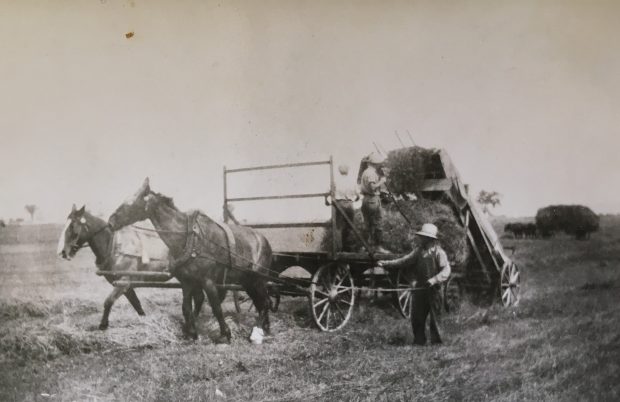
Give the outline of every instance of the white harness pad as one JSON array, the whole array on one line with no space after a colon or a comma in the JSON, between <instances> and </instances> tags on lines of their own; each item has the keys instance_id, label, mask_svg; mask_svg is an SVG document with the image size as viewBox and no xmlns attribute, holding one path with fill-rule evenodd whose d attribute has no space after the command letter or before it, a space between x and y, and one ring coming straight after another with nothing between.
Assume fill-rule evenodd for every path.
<instances>
[{"instance_id":1,"label":"white harness pad","mask_svg":"<svg viewBox=\"0 0 620 402\"><path fill-rule=\"evenodd\" d=\"M125 255L139 257L145 265L152 260L160 260L167 261L169 258L169 249L156 232L152 232L131 226L127 226L115 232L114 236L113 255ZM145 224L143 221L141 225Z\"/></svg>"}]
</instances>

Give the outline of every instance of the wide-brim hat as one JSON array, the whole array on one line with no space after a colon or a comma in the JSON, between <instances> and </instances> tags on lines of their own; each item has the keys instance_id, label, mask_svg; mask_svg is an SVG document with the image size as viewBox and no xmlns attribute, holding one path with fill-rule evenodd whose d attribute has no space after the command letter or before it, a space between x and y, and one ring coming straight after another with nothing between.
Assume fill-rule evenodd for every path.
<instances>
[{"instance_id":1,"label":"wide-brim hat","mask_svg":"<svg viewBox=\"0 0 620 402\"><path fill-rule=\"evenodd\" d=\"M374 152L370 154L367 159L367 162L373 164L380 164L384 163L385 159L384 157Z\"/></svg>"},{"instance_id":2,"label":"wide-brim hat","mask_svg":"<svg viewBox=\"0 0 620 402\"><path fill-rule=\"evenodd\" d=\"M438 227L433 224L428 223L423 225L420 231L416 232L416 235L430 238L434 239L438 239L437 234L438 236Z\"/></svg>"}]
</instances>

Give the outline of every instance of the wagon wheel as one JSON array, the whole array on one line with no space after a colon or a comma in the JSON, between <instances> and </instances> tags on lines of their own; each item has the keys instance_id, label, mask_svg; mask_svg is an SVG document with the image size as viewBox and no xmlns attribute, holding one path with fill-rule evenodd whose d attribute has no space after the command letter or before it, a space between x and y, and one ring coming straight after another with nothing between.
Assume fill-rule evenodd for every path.
<instances>
[{"instance_id":1,"label":"wagon wheel","mask_svg":"<svg viewBox=\"0 0 620 402\"><path fill-rule=\"evenodd\" d=\"M400 290L393 293L394 297L394 302L400 313L403 317L408 319L411 317L411 313L413 297L413 293L411 290L413 279L403 267L397 271L395 280L396 288Z\"/></svg>"},{"instance_id":2,"label":"wagon wheel","mask_svg":"<svg viewBox=\"0 0 620 402\"><path fill-rule=\"evenodd\" d=\"M503 306L507 307L510 306L514 306L518 304L520 296L520 275L518 267L513 263L507 263L502 269L500 280L500 295Z\"/></svg>"},{"instance_id":3,"label":"wagon wheel","mask_svg":"<svg viewBox=\"0 0 620 402\"><path fill-rule=\"evenodd\" d=\"M347 264L328 264L319 268L313 276L310 288L310 300L312 313L314 321L321 330L329 332L335 331L343 327L349 320L352 312L355 300L355 295L353 279Z\"/></svg>"},{"instance_id":4,"label":"wagon wheel","mask_svg":"<svg viewBox=\"0 0 620 402\"><path fill-rule=\"evenodd\" d=\"M459 310L462 298L462 290L461 285L459 279L452 277L450 277L445 286L444 291L444 307L447 312L455 312Z\"/></svg>"}]
</instances>

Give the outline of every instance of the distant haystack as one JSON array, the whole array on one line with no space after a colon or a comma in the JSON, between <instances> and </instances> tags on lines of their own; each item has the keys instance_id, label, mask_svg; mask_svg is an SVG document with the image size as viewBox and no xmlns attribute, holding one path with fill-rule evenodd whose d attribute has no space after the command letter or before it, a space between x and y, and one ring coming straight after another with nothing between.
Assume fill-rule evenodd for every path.
<instances>
[{"instance_id":1,"label":"distant haystack","mask_svg":"<svg viewBox=\"0 0 620 402\"><path fill-rule=\"evenodd\" d=\"M536 217L536 224L539 231L543 237L549 237L558 232L563 232L570 235L574 235L576 239L582 240L589 238L590 233L597 231L599 228L599 217L590 208L580 205L553 205L538 210Z\"/></svg>"}]
</instances>

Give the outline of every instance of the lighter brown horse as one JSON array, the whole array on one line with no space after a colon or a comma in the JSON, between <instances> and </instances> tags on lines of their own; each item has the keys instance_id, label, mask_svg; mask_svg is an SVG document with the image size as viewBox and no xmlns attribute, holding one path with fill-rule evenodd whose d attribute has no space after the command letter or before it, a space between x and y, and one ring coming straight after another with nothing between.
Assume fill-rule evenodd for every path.
<instances>
[{"instance_id":1,"label":"lighter brown horse","mask_svg":"<svg viewBox=\"0 0 620 402\"><path fill-rule=\"evenodd\" d=\"M179 261L171 270L183 287L183 302L182 309L185 320L187 333L195 339L197 338L194 316L191 312L191 294L196 289L202 289L206 291L209 303L220 327L220 340L225 338L229 341L231 337L230 329L224 320L220 300L217 296L218 288L223 282L240 284L252 300L259 314L256 325L269 334L269 314L270 302L267 289L267 275L271 274L272 251L267 239L260 233L249 227L230 225L235 241L235 247L229 250L229 240L225 230L217 223L203 214L189 214L179 211L175 206L171 198L151 191L148 177L137 192L120 206L109 218L109 224L115 230L138 221L149 219L169 248L171 256ZM193 249L187 249L192 244Z\"/></svg>"},{"instance_id":2,"label":"lighter brown horse","mask_svg":"<svg viewBox=\"0 0 620 402\"><path fill-rule=\"evenodd\" d=\"M166 270L169 264L167 247L162 243L149 242L149 246L152 256L146 261L143 254L123 252L123 242L132 242L140 244L149 233L141 233L139 229L131 227L124 228L123 232L117 232L116 237L107 222L87 212L84 206L78 210L74 204L59 241L58 253L62 258L70 260L85 244L89 245L96 258L95 263L99 270L112 272L127 271L151 271L162 272ZM133 288L127 285L115 287L105 300L103 315L99 327L102 331L109 327L109 314L114 303L122 294L126 297L137 313L141 316L145 315L139 299ZM204 301L204 294L200 288L192 294L194 305L194 314L198 315ZM105 276L106 280L112 284L114 280L130 281L128 276L119 277ZM134 280L154 280L147 278L133 277Z\"/></svg>"}]
</instances>

